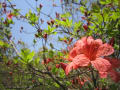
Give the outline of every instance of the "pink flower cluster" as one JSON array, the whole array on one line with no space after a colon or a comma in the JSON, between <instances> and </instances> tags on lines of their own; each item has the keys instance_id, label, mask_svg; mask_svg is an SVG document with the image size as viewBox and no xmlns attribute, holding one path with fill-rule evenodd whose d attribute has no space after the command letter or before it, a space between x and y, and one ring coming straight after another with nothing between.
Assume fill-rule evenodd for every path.
<instances>
[{"instance_id":1,"label":"pink flower cluster","mask_svg":"<svg viewBox=\"0 0 120 90\"><path fill-rule=\"evenodd\" d=\"M81 67L85 67L92 66L98 71L101 78L106 78L109 73L113 80L114 80L120 80L120 77L119 79L118 78L120 75L119 73L115 71L115 67L116 68L120 67L120 61L116 59L105 58L105 57L110 55L113 54L114 50L114 48L110 45L106 43L103 43L101 39L98 39L94 40L93 37L89 36L90 37L84 37L79 40L75 43L73 48L69 53L69 55L68 60L71 61L66 67L65 71L67 76L72 69L77 69ZM115 65L115 61L117 64L119 65Z\"/></svg>"}]
</instances>

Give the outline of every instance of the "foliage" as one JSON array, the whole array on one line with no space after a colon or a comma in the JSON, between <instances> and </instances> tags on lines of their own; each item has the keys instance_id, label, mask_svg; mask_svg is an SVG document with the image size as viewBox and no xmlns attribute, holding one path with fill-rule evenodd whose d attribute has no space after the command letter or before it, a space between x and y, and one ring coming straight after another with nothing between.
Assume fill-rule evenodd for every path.
<instances>
[{"instance_id":1,"label":"foliage","mask_svg":"<svg viewBox=\"0 0 120 90\"><path fill-rule=\"evenodd\" d=\"M110 90L118 90L120 87L120 70L119 72L120 60L120 1L118 0L59 0L63 10L61 14L56 11L56 18L53 17L42 12L43 7L41 3L35 6L36 10L35 12L31 9L24 15L21 14L21 9L17 9L15 5L12 2L12 0L5 0L6 2L0 1L0 89L3 90L10 89L17 90L15 89L28 90L34 90L40 89L51 90L55 89L56 90L61 89L65 90L69 89L92 90L101 90L105 89ZM34 48L39 40L41 44L38 52L32 51L25 45L25 43L19 40L17 45L12 37L12 29L16 21L13 19L23 20L33 27L36 31L34 35L35 36L33 42ZM97 66L89 63L93 62L91 61L87 62L87 65L83 65L86 61L87 56L89 50L89 57L95 53L89 47L91 44L92 49L97 49L95 48L99 46L97 41L89 39L87 42L87 44L83 41L79 41L84 37L88 38L91 36L96 40L100 39L103 43L108 43L106 47L102 47L102 48L106 54L101 57L105 59L101 61L108 60L103 66L104 70L108 61L111 68L107 68L107 70L103 72L100 71L99 65ZM40 27L44 24L43 16L41 20L41 13L51 20L46 21L47 25L45 29ZM77 60L81 58L81 57L85 59L82 65L80 60ZM53 0L53 7L57 7L57 3ZM56 46L55 43L61 43L63 47ZM106 75L106 72L108 76L100 78L101 75ZM113 48L111 52L106 51L111 48L109 47ZM20 32L23 33L23 28L22 26ZM84 45L89 45L82 48L82 43ZM81 53L86 55L85 57L82 57ZM39 3L39 0L35 0L36 3ZM95 47L96 41L98 46ZM109 58L104 56L107 56L110 55ZM56 42L50 42L53 40ZM76 46L76 40L78 44ZM86 53L85 51L82 49L86 49ZM99 43L100 45L100 40ZM52 36L52 40L51 39Z\"/></svg>"}]
</instances>

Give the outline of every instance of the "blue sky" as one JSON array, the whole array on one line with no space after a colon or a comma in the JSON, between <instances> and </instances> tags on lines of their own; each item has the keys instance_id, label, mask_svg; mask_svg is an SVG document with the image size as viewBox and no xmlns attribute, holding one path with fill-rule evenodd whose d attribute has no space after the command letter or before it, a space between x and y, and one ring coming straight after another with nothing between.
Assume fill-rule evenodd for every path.
<instances>
[{"instance_id":1,"label":"blue sky","mask_svg":"<svg viewBox=\"0 0 120 90\"><path fill-rule=\"evenodd\" d=\"M61 10L63 10L61 6L60 0L38 0L36 4L36 2L35 0L11 0L12 4L15 4L16 5L16 9L20 9L20 13L23 15L24 15L29 12L30 8L32 12L36 13L36 5L39 6L41 3L43 6L41 10L41 12L45 13L45 14L49 15L54 19L56 17L55 14L56 12L61 14L65 12ZM12 37L13 35L12 40L13 38L15 42L18 49L19 49L19 45L17 44L18 40L20 40L24 42L25 42L25 43L27 47L28 48L32 50L39 51L39 49L42 45L42 43L40 39L37 39L37 43L34 48L33 45L33 39L35 38L34 34L38 31L36 29L24 20L18 20L15 18L13 18L13 20L15 23L15 24L10 26L12 26ZM50 36L48 39L49 43L53 43L55 48L59 49L63 49L67 46L63 43L61 43L57 42L57 37L58 35L54 36ZM43 29L47 28L47 24L46 22L51 19L47 16L43 14L40 14L40 18L41 18L45 21L44 24L41 25L42 30ZM77 12L78 13L74 12L74 15L78 18L76 19L75 17L75 20L79 21L81 16L81 14ZM22 27L24 28L22 33L20 33L21 26ZM77 6L73 5L72 9L75 9L76 7ZM56 4L57 7L53 7L53 4ZM61 34L60 36L62 36ZM79 9L79 6L78 7Z\"/></svg>"},{"instance_id":2,"label":"blue sky","mask_svg":"<svg viewBox=\"0 0 120 90\"><path fill-rule=\"evenodd\" d=\"M34 49L33 44L34 35L36 32L35 28L26 22L21 20L17 20L13 18L13 19L15 22L14 26L13 24L12 27L12 34L14 39L15 37L15 43L19 42L17 41L20 40L26 43L28 48L30 48L32 50L38 51L38 48L42 47L41 46L41 40L36 41L38 42L35 47ZM43 5L42 12L46 13L44 14L50 14L54 19L55 17L55 12L62 13L61 4L60 5L60 0L38 0L37 5L37 7L40 3L41 4ZM35 0L12 0L12 3L15 4L17 9L20 9L21 14L25 15L31 8L32 12L37 12L34 10L36 6L36 4ZM46 16L42 14L40 16L43 20L44 18L45 23L41 26L42 30L43 28L47 28L47 26L46 21L51 19ZM20 29L22 25L24 27L24 31L26 32L20 33ZM60 7L55 7L51 6L53 5L53 3L57 4L57 6L58 6ZM52 36L50 40L53 42L55 42L55 39L52 39ZM54 43L54 45L58 47L58 43ZM59 46L61 46L60 44Z\"/></svg>"}]
</instances>

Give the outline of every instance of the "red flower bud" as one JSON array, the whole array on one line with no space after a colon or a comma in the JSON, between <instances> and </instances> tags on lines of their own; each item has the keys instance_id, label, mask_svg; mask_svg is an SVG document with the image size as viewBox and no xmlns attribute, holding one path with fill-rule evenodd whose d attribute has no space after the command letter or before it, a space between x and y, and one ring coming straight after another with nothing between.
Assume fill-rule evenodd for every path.
<instances>
[{"instance_id":1,"label":"red flower bud","mask_svg":"<svg viewBox=\"0 0 120 90\"><path fill-rule=\"evenodd\" d=\"M38 34L35 34L35 37L38 38L39 37Z\"/></svg>"},{"instance_id":2,"label":"red flower bud","mask_svg":"<svg viewBox=\"0 0 120 90\"><path fill-rule=\"evenodd\" d=\"M64 0L60 0L61 4L63 1Z\"/></svg>"},{"instance_id":3,"label":"red flower bud","mask_svg":"<svg viewBox=\"0 0 120 90\"><path fill-rule=\"evenodd\" d=\"M62 40L66 43L67 43L67 40Z\"/></svg>"},{"instance_id":4,"label":"red flower bud","mask_svg":"<svg viewBox=\"0 0 120 90\"><path fill-rule=\"evenodd\" d=\"M114 46L114 37L112 37L109 42L110 45L113 46Z\"/></svg>"},{"instance_id":5,"label":"red flower bud","mask_svg":"<svg viewBox=\"0 0 120 90\"><path fill-rule=\"evenodd\" d=\"M66 23L66 18L61 18L63 22L64 20Z\"/></svg>"},{"instance_id":6,"label":"red flower bud","mask_svg":"<svg viewBox=\"0 0 120 90\"><path fill-rule=\"evenodd\" d=\"M51 22L47 21L47 24L50 25L50 23Z\"/></svg>"},{"instance_id":7,"label":"red flower bud","mask_svg":"<svg viewBox=\"0 0 120 90\"><path fill-rule=\"evenodd\" d=\"M9 60L6 65L8 66L12 64L11 60L10 62Z\"/></svg>"},{"instance_id":8,"label":"red flower bud","mask_svg":"<svg viewBox=\"0 0 120 90\"><path fill-rule=\"evenodd\" d=\"M13 67L18 67L20 65L17 63L13 65L15 66Z\"/></svg>"},{"instance_id":9,"label":"red flower bud","mask_svg":"<svg viewBox=\"0 0 120 90\"><path fill-rule=\"evenodd\" d=\"M7 13L7 18L9 19L13 19L12 18L14 15L10 13L8 15Z\"/></svg>"},{"instance_id":10,"label":"red flower bud","mask_svg":"<svg viewBox=\"0 0 120 90\"><path fill-rule=\"evenodd\" d=\"M75 85L75 79L74 79L71 81L73 85L74 83Z\"/></svg>"},{"instance_id":11,"label":"red flower bud","mask_svg":"<svg viewBox=\"0 0 120 90\"><path fill-rule=\"evenodd\" d=\"M60 68L60 65L58 64L56 64L56 68Z\"/></svg>"},{"instance_id":12,"label":"red flower bud","mask_svg":"<svg viewBox=\"0 0 120 90\"><path fill-rule=\"evenodd\" d=\"M59 18L60 17L59 13L56 12L56 18Z\"/></svg>"},{"instance_id":13,"label":"red flower bud","mask_svg":"<svg viewBox=\"0 0 120 90\"><path fill-rule=\"evenodd\" d=\"M46 39L47 38L47 34L44 34L43 37L44 38Z\"/></svg>"},{"instance_id":14,"label":"red flower bud","mask_svg":"<svg viewBox=\"0 0 120 90\"><path fill-rule=\"evenodd\" d=\"M48 63L52 61L49 57L46 61Z\"/></svg>"},{"instance_id":15,"label":"red flower bud","mask_svg":"<svg viewBox=\"0 0 120 90\"><path fill-rule=\"evenodd\" d=\"M67 64L65 63L60 63L61 68L65 71Z\"/></svg>"},{"instance_id":16,"label":"red flower bud","mask_svg":"<svg viewBox=\"0 0 120 90\"><path fill-rule=\"evenodd\" d=\"M85 17L89 16L88 15L86 10L84 13Z\"/></svg>"},{"instance_id":17,"label":"red flower bud","mask_svg":"<svg viewBox=\"0 0 120 90\"><path fill-rule=\"evenodd\" d=\"M35 80L32 80L32 83L35 83Z\"/></svg>"},{"instance_id":18,"label":"red flower bud","mask_svg":"<svg viewBox=\"0 0 120 90\"><path fill-rule=\"evenodd\" d=\"M43 6L41 3L39 7L40 7L40 10Z\"/></svg>"},{"instance_id":19,"label":"red flower bud","mask_svg":"<svg viewBox=\"0 0 120 90\"><path fill-rule=\"evenodd\" d=\"M52 25L53 25L55 21L52 19L51 21Z\"/></svg>"},{"instance_id":20,"label":"red flower bud","mask_svg":"<svg viewBox=\"0 0 120 90\"><path fill-rule=\"evenodd\" d=\"M83 28L87 31L88 30L88 26L85 24L84 23Z\"/></svg>"},{"instance_id":21,"label":"red flower bud","mask_svg":"<svg viewBox=\"0 0 120 90\"><path fill-rule=\"evenodd\" d=\"M2 3L2 7L5 8L6 8L6 3Z\"/></svg>"},{"instance_id":22,"label":"red flower bud","mask_svg":"<svg viewBox=\"0 0 120 90\"><path fill-rule=\"evenodd\" d=\"M69 41L69 43L71 43L73 39L74 38L70 38Z\"/></svg>"},{"instance_id":23,"label":"red flower bud","mask_svg":"<svg viewBox=\"0 0 120 90\"><path fill-rule=\"evenodd\" d=\"M10 72L8 73L11 75L14 73Z\"/></svg>"},{"instance_id":24,"label":"red flower bud","mask_svg":"<svg viewBox=\"0 0 120 90\"><path fill-rule=\"evenodd\" d=\"M21 25L21 30L23 30L23 27Z\"/></svg>"},{"instance_id":25,"label":"red flower bud","mask_svg":"<svg viewBox=\"0 0 120 90\"><path fill-rule=\"evenodd\" d=\"M80 17L84 20L87 18L84 17Z\"/></svg>"},{"instance_id":26,"label":"red flower bud","mask_svg":"<svg viewBox=\"0 0 120 90\"><path fill-rule=\"evenodd\" d=\"M54 2L53 5L53 7L56 7L57 6Z\"/></svg>"},{"instance_id":27,"label":"red flower bud","mask_svg":"<svg viewBox=\"0 0 120 90\"><path fill-rule=\"evenodd\" d=\"M52 61L49 57L48 59L42 61L42 64L47 64L51 62Z\"/></svg>"},{"instance_id":28,"label":"red flower bud","mask_svg":"<svg viewBox=\"0 0 120 90\"><path fill-rule=\"evenodd\" d=\"M58 28L58 24L54 27Z\"/></svg>"}]
</instances>

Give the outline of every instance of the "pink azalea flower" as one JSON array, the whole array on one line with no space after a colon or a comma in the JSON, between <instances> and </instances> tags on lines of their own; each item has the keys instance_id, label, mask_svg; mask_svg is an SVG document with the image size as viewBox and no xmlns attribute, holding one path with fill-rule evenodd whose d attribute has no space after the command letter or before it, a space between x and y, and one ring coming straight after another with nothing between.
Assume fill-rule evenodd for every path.
<instances>
[{"instance_id":1,"label":"pink azalea flower","mask_svg":"<svg viewBox=\"0 0 120 90\"><path fill-rule=\"evenodd\" d=\"M67 76L72 69L76 69L80 67L83 67L91 65L97 70L99 71L100 77L105 78L107 76L107 72L111 66L111 64L108 60L103 58L103 56L107 56L112 54L114 51L113 47L111 45L107 44L108 43L103 44L101 39L98 39L94 40L91 36L89 37L84 37L76 42L74 45L74 48L70 51L69 56L69 61L71 61L71 63L67 65L65 72L66 70L66 74Z\"/></svg>"}]
</instances>

